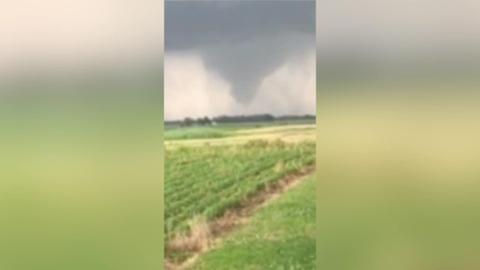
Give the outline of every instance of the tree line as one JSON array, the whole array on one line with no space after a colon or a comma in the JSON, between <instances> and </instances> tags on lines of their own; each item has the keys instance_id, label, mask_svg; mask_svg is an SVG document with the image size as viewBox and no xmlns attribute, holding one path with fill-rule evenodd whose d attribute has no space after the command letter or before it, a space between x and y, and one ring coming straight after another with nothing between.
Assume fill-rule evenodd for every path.
<instances>
[{"instance_id":1,"label":"tree line","mask_svg":"<svg viewBox=\"0 0 480 270\"><path fill-rule=\"evenodd\" d=\"M182 120L170 121L165 121L165 125L178 126L209 126L218 124L233 123L246 123L263 122L284 121L307 120L315 120L315 115L285 115L276 117L270 114L257 114L253 115L223 115L215 117L210 118L206 116L197 118L187 117Z\"/></svg>"}]
</instances>

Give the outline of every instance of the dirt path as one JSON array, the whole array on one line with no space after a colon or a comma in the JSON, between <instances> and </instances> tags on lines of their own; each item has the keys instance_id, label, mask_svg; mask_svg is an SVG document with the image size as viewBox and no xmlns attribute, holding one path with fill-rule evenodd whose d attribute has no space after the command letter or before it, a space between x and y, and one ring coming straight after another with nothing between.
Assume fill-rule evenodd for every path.
<instances>
[{"instance_id":1,"label":"dirt path","mask_svg":"<svg viewBox=\"0 0 480 270\"><path fill-rule=\"evenodd\" d=\"M190 268L196 261L199 256L211 249L215 248L228 233L243 224L247 223L250 217L259 209L270 203L283 194L300 183L307 176L313 173L315 170L315 165L310 165L286 176L251 196L242 201L238 207L228 210L223 216L207 222L203 220L199 220L192 228L188 234L178 236L168 242L166 247L165 270L182 270ZM174 253L183 253L188 254L188 257L180 262L175 262L167 255Z\"/></svg>"}]
</instances>

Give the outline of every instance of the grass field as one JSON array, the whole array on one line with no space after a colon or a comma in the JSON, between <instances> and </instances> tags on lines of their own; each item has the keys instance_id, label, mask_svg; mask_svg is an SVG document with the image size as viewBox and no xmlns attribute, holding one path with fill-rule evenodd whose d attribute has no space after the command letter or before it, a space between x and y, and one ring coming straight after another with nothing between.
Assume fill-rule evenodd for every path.
<instances>
[{"instance_id":1,"label":"grass field","mask_svg":"<svg viewBox=\"0 0 480 270\"><path fill-rule=\"evenodd\" d=\"M165 173L165 231L167 244L192 231L203 222L208 222L220 217L229 210L237 208L248 198L267 188L284 177L315 163L314 125L297 125L247 127L209 128L189 128L173 131L174 137L166 141ZM171 261L180 263L198 250L182 250L168 251L167 258ZM208 134L216 134L221 131L222 136L215 135L210 138L206 135L199 135L204 131ZM242 262L242 258L231 261L231 266ZM271 208L275 212L281 209ZM279 219L279 226L284 222ZM265 246L265 253L270 247ZM288 140L294 136L295 140ZM275 222L271 220L266 222Z\"/></svg>"},{"instance_id":2,"label":"grass field","mask_svg":"<svg viewBox=\"0 0 480 270\"><path fill-rule=\"evenodd\" d=\"M315 221L315 176L309 176L306 180L262 209L252 217L248 224L231 235L217 248L212 250L201 257L198 263L193 269L202 270L212 269L225 270L231 269L262 270L290 269L295 270L315 269L316 226Z\"/></svg>"},{"instance_id":3,"label":"grass field","mask_svg":"<svg viewBox=\"0 0 480 270\"><path fill-rule=\"evenodd\" d=\"M299 120L299 123L289 122L283 125L279 124L273 124L268 122L251 124L229 124L213 127L199 127L177 128L166 129L165 134L166 146L173 146L177 145L186 146L194 146L192 145L203 146L206 144L213 145L220 145L243 144L253 140L266 140L271 141L276 139L280 139L286 142L291 142L314 141L316 136L314 123L305 123Z\"/></svg>"}]
</instances>

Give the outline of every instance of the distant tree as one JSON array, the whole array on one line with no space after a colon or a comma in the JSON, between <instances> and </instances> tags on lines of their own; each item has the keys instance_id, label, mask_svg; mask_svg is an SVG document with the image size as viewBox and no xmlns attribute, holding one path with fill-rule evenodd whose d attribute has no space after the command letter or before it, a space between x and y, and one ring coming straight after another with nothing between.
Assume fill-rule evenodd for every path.
<instances>
[{"instance_id":1,"label":"distant tree","mask_svg":"<svg viewBox=\"0 0 480 270\"><path fill-rule=\"evenodd\" d=\"M237 123L244 122L242 123L249 122L259 122L274 121L275 117L269 114L258 114L256 115L252 115L244 116L246 115L229 116L225 116L225 115L217 117L213 119L215 122L222 123Z\"/></svg>"},{"instance_id":2,"label":"distant tree","mask_svg":"<svg viewBox=\"0 0 480 270\"><path fill-rule=\"evenodd\" d=\"M311 120L315 120L315 115L307 115L309 114L301 115L284 115L276 117L270 114L256 114L252 115L222 115L212 118L206 117L208 116L200 117L195 119L187 116L184 120L179 122L181 126L194 126L192 125L208 126L220 124L225 123L253 123L257 122L259 123L263 122L286 121ZM172 120L170 124L175 124Z\"/></svg>"},{"instance_id":3,"label":"distant tree","mask_svg":"<svg viewBox=\"0 0 480 270\"><path fill-rule=\"evenodd\" d=\"M203 119L204 126L205 125L212 125L212 122L209 117L205 116Z\"/></svg>"},{"instance_id":4,"label":"distant tree","mask_svg":"<svg viewBox=\"0 0 480 270\"><path fill-rule=\"evenodd\" d=\"M195 120L189 117L186 117L183 122L184 126L192 126L195 122Z\"/></svg>"},{"instance_id":5,"label":"distant tree","mask_svg":"<svg viewBox=\"0 0 480 270\"><path fill-rule=\"evenodd\" d=\"M203 126L212 125L212 121L206 116L205 117L197 118L195 121L197 124Z\"/></svg>"}]
</instances>

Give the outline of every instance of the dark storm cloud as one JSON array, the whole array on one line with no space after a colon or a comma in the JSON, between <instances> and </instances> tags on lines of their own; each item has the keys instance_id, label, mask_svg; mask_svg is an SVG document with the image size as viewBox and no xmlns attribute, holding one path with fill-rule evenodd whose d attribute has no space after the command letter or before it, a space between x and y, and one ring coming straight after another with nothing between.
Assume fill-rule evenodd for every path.
<instances>
[{"instance_id":1,"label":"dark storm cloud","mask_svg":"<svg viewBox=\"0 0 480 270\"><path fill-rule=\"evenodd\" d=\"M170 1L166 3L165 20L165 40L166 52L173 51L195 51L200 54L207 68L219 74L231 84L234 96L240 102L247 103L252 99L258 86L262 79L291 58L315 49L315 1L207 1Z\"/></svg>"}]
</instances>

